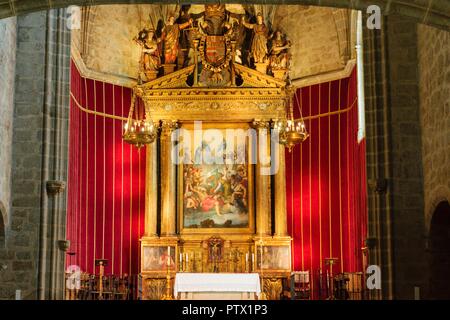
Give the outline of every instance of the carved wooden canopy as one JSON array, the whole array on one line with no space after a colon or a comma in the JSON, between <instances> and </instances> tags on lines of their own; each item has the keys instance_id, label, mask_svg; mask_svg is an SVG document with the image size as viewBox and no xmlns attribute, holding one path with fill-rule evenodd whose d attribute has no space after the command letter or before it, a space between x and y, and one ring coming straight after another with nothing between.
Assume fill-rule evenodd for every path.
<instances>
[{"instance_id":1,"label":"carved wooden canopy","mask_svg":"<svg viewBox=\"0 0 450 320\"><path fill-rule=\"evenodd\" d=\"M143 99L154 120L167 120L190 121L200 120L207 121L251 121L255 119L279 119L285 117L287 93L285 88L286 82L241 65L235 63L236 72L242 79L242 83L238 86L213 87L189 86L187 82L194 69L193 65L187 67L156 79L139 86L135 87L135 93Z\"/></svg>"}]
</instances>

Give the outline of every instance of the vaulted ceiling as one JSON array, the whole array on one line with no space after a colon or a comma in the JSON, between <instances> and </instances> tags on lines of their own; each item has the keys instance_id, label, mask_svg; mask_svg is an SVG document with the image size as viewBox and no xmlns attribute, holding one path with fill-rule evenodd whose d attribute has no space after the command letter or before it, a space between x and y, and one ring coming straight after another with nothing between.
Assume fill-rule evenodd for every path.
<instances>
[{"instance_id":1,"label":"vaulted ceiling","mask_svg":"<svg viewBox=\"0 0 450 320\"><path fill-rule=\"evenodd\" d=\"M393 14L398 14L411 17L422 23L431 25L448 30L450 27L450 1L444 0L440 1L424 0L359 0L355 1L343 0L255 0L251 1L241 1L246 3L283 4L296 4L311 5L364 10L371 5L378 5L384 15ZM77 5L81 6L111 4L128 4L151 3L161 3L161 0L51 0L22 0L18 1L10 0L0 0L0 18L8 17L31 12L53 8L57 8L66 7L70 5ZM198 0L194 2L199 4L217 2L217 0ZM179 0L172 2L183 3L188 3L192 1ZM235 3L240 1L228 1ZM226 3L227 1L222 1L222 3Z\"/></svg>"}]
</instances>

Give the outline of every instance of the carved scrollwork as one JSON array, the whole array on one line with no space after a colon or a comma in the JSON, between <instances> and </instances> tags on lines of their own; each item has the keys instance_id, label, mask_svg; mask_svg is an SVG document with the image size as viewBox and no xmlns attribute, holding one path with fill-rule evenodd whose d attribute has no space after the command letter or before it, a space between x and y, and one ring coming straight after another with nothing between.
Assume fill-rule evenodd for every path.
<instances>
[{"instance_id":1,"label":"carved scrollwork","mask_svg":"<svg viewBox=\"0 0 450 320\"><path fill-rule=\"evenodd\" d=\"M263 281L263 287L262 289L265 294L267 300L280 300L280 298L282 291L282 279L280 278L264 278Z\"/></svg>"},{"instance_id":2,"label":"carved scrollwork","mask_svg":"<svg viewBox=\"0 0 450 320\"><path fill-rule=\"evenodd\" d=\"M162 120L161 129L162 135L169 135L174 130L178 127L178 125L177 121L173 120L164 120L163 122Z\"/></svg>"},{"instance_id":3,"label":"carved scrollwork","mask_svg":"<svg viewBox=\"0 0 450 320\"><path fill-rule=\"evenodd\" d=\"M263 120L255 119L252 124L253 127L259 130L262 129L270 129L270 122L266 120Z\"/></svg>"},{"instance_id":4,"label":"carved scrollwork","mask_svg":"<svg viewBox=\"0 0 450 320\"><path fill-rule=\"evenodd\" d=\"M238 101L187 101L185 102L173 102L169 103L159 102L154 102L150 103L152 113L186 111L237 111L245 109L246 110L250 109L256 112L267 111L280 111L284 110L284 103L279 101L272 101L264 102L250 101L246 102Z\"/></svg>"},{"instance_id":5,"label":"carved scrollwork","mask_svg":"<svg viewBox=\"0 0 450 320\"><path fill-rule=\"evenodd\" d=\"M259 100L258 98L252 100L248 99L235 100L205 99L199 100L189 99L186 97L183 99L164 99L147 101L146 104L150 110L153 119L168 120L176 119L179 121L189 121L196 120L209 121L228 120L251 121L256 118L256 119L285 118L285 104L283 100L277 99L270 100L268 99Z\"/></svg>"},{"instance_id":6,"label":"carved scrollwork","mask_svg":"<svg viewBox=\"0 0 450 320\"><path fill-rule=\"evenodd\" d=\"M166 279L164 278L151 278L145 280L146 292L146 294L145 299L150 300L161 300L161 299L165 292L166 284Z\"/></svg>"}]
</instances>

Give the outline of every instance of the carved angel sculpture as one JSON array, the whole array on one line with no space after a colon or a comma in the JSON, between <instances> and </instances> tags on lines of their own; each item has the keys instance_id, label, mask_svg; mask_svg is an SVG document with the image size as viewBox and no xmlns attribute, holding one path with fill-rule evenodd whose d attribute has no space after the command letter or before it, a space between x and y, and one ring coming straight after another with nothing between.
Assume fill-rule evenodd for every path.
<instances>
[{"instance_id":1,"label":"carved angel sculpture","mask_svg":"<svg viewBox=\"0 0 450 320\"><path fill-rule=\"evenodd\" d=\"M254 59L254 63L262 63L266 62L267 55L268 51L267 47L268 33L268 29L264 23L262 15L259 13L257 16L257 21L254 25L244 21L245 20L243 16L241 21L244 26L249 29L253 29L253 35L251 47L251 53Z\"/></svg>"},{"instance_id":2,"label":"carved angel sculpture","mask_svg":"<svg viewBox=\"0 0 450 320\"><path fill-rule=\"evenodd\" d=\"M143 71L148 79L155 78L157 72L161 65L161 61L160 52L158 48L158 43L162 40L155 38L155 31L152 29L144 29L139 32L138 38L133 38L135 42L142 47L141 62L140 60L141 67L141 71Z\"/></svg>"},{"instance_id":3,"label":"carved angel sculpture","mask_svg":"<svg viewBox=\"0 0 450 320\"><path fill-rule=\"evenodd\" d=\"M162 33L162 37L164 45L164 64L175 64L178 56L179 44L180 29L181 30L191 25L193 21L191 18L187 23L177 24L176 25L174 16L170 16L165 27L163 28Z\"/></svg>"},{"instance_id":4,"label":"carved angel sculpture","mask_svg":"<svg viewBox=\"0 0 450 320\"><path fill-rule=\"evenodd\" d=\"M271 70L275 70L286 69L289 67L290 57L288 50L291 46L290 41L286 41L283 36L281 32L278 30L274 33L269 56L269 65Z\"/></svg>"}]
</instances>

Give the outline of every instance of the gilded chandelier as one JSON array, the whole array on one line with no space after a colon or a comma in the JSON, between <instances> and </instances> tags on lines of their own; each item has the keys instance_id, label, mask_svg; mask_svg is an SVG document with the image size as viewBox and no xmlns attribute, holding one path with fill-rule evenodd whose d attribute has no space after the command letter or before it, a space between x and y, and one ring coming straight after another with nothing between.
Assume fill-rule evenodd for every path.
<instances>
[{"instance_id":1,"label":"gilded chandelier","mask_svg":"<svg viewBox=\"0 0 450 320\"><path fill-rule=\"evenodd\" d=\"M136 97L134 90L133 92L130 109L128 116L127 121L124 125L124 130L123 137L124 141L135 146L139 148L147 144L154 142L157 134L155 126L151 118L149 110L146 110L145 106L142 100Z\"/></svg>"},{"instance_id":2,"label":"gilded chandelier","mask_svg":"<svg viewBox=\"0 0 450 320\"><path fill-rule=\"evenodd\" d=\"M290 86L287 88L288 94L288 102L287 107L288 107L286 119L276 121L274 125L274 129L278 130L279 134L279 143L283 145L288 148L289 152L291 152L293 147L298 144L301 143L307 139L309 135L306 129L302 115L301 106L301 99L299 101L296 95L296 91L294 87ZM294 95L296 97L299 108L300 115L300 119L294 119L293 104L293 99Z\"/></svg>"}]
</instances>

